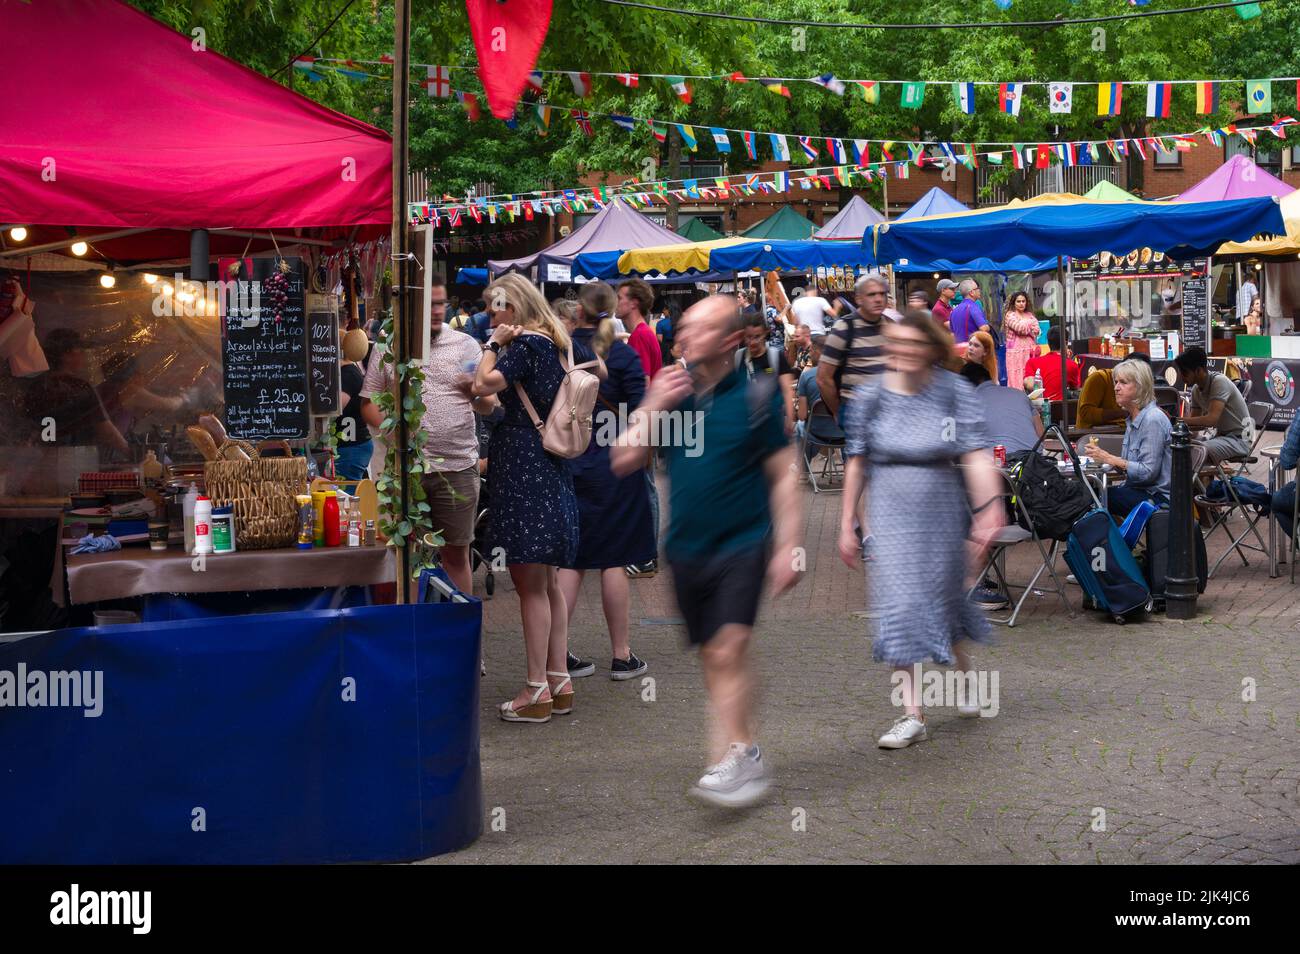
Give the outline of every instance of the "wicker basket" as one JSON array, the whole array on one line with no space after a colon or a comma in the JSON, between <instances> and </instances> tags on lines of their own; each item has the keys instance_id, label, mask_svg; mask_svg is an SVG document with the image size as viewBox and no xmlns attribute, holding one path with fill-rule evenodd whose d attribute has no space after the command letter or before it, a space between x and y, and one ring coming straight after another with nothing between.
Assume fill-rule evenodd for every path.
<instances>
[{"instance_id":1,"label":"wicker basket","mask_svg":"<svg viewBox=\"0 0 1300 954\"><path fill-rule=\"evenodd\" d=\"M297 505L293 495L303 493L307 485L307 461L301 457L279 458L260 458L255 448L246 442L231 440L223 444L217 460L207 462L204 468L206 489L214 507L233 506L236 526L236 545L238 549L250 550L289 547L295 543L297 534ZM228 449L233 447L241 448L251 459L228 460L224 458Z\"/></svg>"}]
</instances>

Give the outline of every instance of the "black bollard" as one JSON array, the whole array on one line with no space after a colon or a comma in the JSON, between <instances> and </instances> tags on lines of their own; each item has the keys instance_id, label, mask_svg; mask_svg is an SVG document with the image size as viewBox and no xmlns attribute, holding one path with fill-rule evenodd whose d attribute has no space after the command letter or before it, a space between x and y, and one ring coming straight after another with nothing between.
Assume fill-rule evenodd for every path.
<instances>
[{"instance_id":1,"label":"black bollard","mask_svg":"<svg viewBox=\"0 0 1300 954\"><path fill-rule=\"evenodd\" d=\"M1172 443L1168 574L1166 580L1166 614L1168 618L1184 620L1195 618L1196 612L1198 579L1193 542L1193 482L1195 475L1191 473L1191 442L1189 430L1183 421L1176 421L1173 428Z\"/></svg>"}]
</instances>

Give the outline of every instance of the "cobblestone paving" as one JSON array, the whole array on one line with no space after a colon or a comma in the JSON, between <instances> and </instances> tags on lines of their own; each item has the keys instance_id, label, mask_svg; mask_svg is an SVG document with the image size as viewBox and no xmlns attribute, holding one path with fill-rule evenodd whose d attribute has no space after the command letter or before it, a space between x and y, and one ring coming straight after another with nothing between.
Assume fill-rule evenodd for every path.
<instances>
[{"instance_id":1,"label":"cobblestone paving","mask_svg":"<svg viewBox=\"0 0 1300 954\"><path fill-rule=\"evenodd\" d=\"M690 803L683 794L704 768L706 699L695 658L670 620L676 615L667 574L633 583L633 648L650 662L653 684L608 680L608 651L595 577L587 579L571 639L576 651L599 660L595 676L577 681L576 713L541 726L508 725L495 718L494 705L517 691L524 666L516 603L507 580L486 607L482 723L485 832L475 845L438 862L852 862L1199 863L1300 862L1300 586L1269 578L1263 556L1225 562L1190 623L1158 617L1121 627L1079 609L1079 590L1070 586L1071 616L1053 596L1032 597L1015 629L998 628L994 645L977 650L976 665L1000 673L1000 712L993 718L959 719L951 709L929 711L930 740L901 751L878 750L874 741L899 712L889 702L889 672L870 658L863 577L839 563L834 547L840 497L805 491L809 574L794 593L763 607L754 656L762 684L760 741L776 778L768 802L744 813L725 813ZM1013 579L1025 579L1033 569L1026 547L1009 565ZM1255 702L1243 702L1243 680L1254 680Z\"/></svg>"}]
</instances>

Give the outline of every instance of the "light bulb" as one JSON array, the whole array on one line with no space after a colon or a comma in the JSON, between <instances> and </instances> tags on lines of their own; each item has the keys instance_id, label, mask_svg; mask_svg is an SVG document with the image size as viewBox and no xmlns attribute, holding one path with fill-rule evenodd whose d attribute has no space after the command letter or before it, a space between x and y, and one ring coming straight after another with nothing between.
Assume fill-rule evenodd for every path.
<instances>
[{"instance_id":1,"label":"light bulb","mask_svg":"<svg viewBox=\"0 0 1300 954\"><path fill-rule=\"evenodd\" d=\"M165 283L162 287L162 293L166 296L170 296L173 294L174 290L173 286Z\"/></svg>"},{"instance_id":2,"label":"light bulb","mask_svg":"<svg viewBox=\"0 0 1300 954\"><path fill-rule=\"evenodd\" d=\"M70 247L71 252L78 257L83 256L87 253L89 248L87 243L83 241L78 241L73 243Z\"/></svg>"},{"instance_id":3,"label":"light bulb","mask_svg":"<svg viewBox=\"0 0 1300 954\"><path fill-rule=\"evenodd\" d=\"M159 280L159 276L151 273L144 273L143 278L146 284L151 285L156 284Z\"/></svg>"},{"instance_id":4,"label":"light bulb","mask_svg":"<svg viewBox=\"0 0 1300 954\"><path fill-rule=\"evenodd\" d=\"M16 242L20 242L25 241L28 236L28 230L24 227L20 226L16 226L11 229L10 234L11 239Z\"/></svg>"},{"instance_id":5,"label":"light bulb","mask_svg":"<svg viewBox=\"0 0 1300 954\"><path fill-rule=\"evenodd\" d=\"M102 287L106 288L113 288L116 283L116 277L110 272L106 272L100 275L99 280Z\"/></svg>"}]
</instances>

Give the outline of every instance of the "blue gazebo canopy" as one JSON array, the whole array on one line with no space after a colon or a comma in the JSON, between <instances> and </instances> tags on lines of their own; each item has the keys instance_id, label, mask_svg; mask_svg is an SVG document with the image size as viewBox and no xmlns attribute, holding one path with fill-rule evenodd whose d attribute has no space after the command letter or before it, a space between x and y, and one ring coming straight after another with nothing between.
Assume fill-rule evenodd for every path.
<instances>
[{"instance_id":1,"label":"blue gazebo canopy","mask_svg":"<svg viewBox=\"0 0 1300 954\"><path fill-rule=\"evenodd\" d=\"M862 240L880 262L945 260L969 271L968 263L984 258L1004 263L1018 256L1040 260L1066 256L1085 258L1102 250L1150 247L1180 258L1211 253L1224 241L1241 241L1262 233L1284 234L1285 226L1276 197L1190 203L1124 202L1092 202L1065 195L1048 196L1000 208L879 224Z\"/></svg>"},{"instance_id":2,"label":"blue gazebo canopy","mask_svg":"<svg viewBox=\"0 0 1300 954\"><path fill-rule=\"evenodd\" d=\"M969 211L969 207L963 204L936 186L927 191L918 201L897 217L896 221L957 212Z\"/></svg>"}]
</instances>

